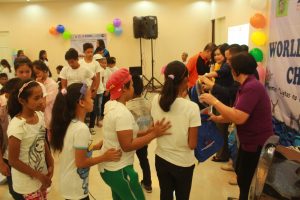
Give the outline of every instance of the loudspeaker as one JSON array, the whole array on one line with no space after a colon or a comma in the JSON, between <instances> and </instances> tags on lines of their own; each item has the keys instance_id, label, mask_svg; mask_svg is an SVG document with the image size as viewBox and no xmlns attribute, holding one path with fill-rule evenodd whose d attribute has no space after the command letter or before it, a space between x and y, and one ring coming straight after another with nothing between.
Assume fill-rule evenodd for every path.
<instances>
[{"instance_id":1,"label":"loudspeaker","mask_svg":"<svg viewBox=\"0 0 300 200\"><path fill-rule=\"evenodd\" d=\"M133 27L134 37L136 38L155 39L158 37L158 29L157 18L156 16L152 16L138 17L134 16L136 17L133 17Z\"/></svg>"},{"instance_id":2,"label":"loudspeaker","mask_svg":"<svg viewBox=\"0 0 300 200\"><path fill-rule=\"evenodd\" d=\"M138 17L134 16L133 19L133 27L134 37L137 38L142 38L143 36L143 17Z\"/></svg>"},{"instance_id":3,"label":"loudspeaker","mask_svg":"<svg viewBox=\"0 0 300 200\"><path fill-rule=\"evenodd\" d=\"M158 36L158 30L157 17L155 16L147 16L143 18L143 25L144 31L143 38L148 39L156 39Z\"/></svg>"}]
</instances>

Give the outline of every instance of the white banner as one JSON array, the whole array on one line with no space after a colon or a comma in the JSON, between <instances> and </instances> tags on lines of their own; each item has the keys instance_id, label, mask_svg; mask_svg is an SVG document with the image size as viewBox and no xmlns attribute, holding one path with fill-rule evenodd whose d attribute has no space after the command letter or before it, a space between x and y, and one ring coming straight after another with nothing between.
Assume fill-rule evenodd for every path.
<instances>
[{"instance_id":1,"label":"white banner","mask_svg":"<svg viewBox=\"0 0 300 200\"><path fill-rule=\"evenodd\" d=\"M270 28L269 41L269 51L267 67L268 73L266 83L272 103L272 113L275 118L283 122L288 126L299 131L300 129L300 20L300 0L271 0Z\"/></svg>"},{"instance_id":2,"label":"white banner","mask_svg":"<svg viewBox=\"0 0 300 200\"><path fill-rule=\"evenodd\" d=\"M83 44L86 43L92 43L94 46L94 50L96 47L96 41L100 39L104 40L106 46L107 44L107 35L105 34L73 34L71 40L71 48L75 48L81 56L83 53Z\"/></svg>"}]
</instances>

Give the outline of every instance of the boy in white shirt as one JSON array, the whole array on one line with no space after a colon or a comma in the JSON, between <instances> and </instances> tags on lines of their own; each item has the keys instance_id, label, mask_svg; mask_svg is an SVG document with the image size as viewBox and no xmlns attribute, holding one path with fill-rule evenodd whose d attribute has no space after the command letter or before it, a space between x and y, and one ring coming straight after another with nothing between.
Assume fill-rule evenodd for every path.
<instances>
[{"instance_id":1,"label":"boy in white shirt","mask_svg":"<svg viewBox=\"0 0 300 200\"><path fill-rule=\"evenodd\" d=\"M88 86L90 86L92 93L94 97L96 93L96 80L95 75L92 71L87 68L83 66L80 66L78 58L78 53L74 48L70 48L66 53L65 56L65 60L68 62L69 66L63 67L63 68L59 76L61 79L61 85L62 89L61 92L65 94L67 86L72 84L73 83L79 83L84 82L88 84Z\"/></svg>"},{"instance_id":2,"label":"boy in white shirt","mask_svg":"<svg viewBox=\"0 0 300 200\"><path fill-rule=\"evenodd\" d=\"M116 58L114 57L111 57L107 58L107 65L111 72L112 73L118 70L119 69L116 65Z\"/></svg>"},{"instance_id":3,"label":"boy in white shirt","mask_svg":"<svg viewBox=\"0 0 300 200\"><path fill-rule=\"evenodd\" d=\"M93 97L94 102L94 106L93 110L89 115L90 120L89 121L89 129L92 135L96 135L96 131L94 129L97 112L98 109L99 111L99 99L98 90L100 82L100 74L101 68L98 62L93 59L93 55L94 49L93 45L90 43L84 43L83 46L84 58L79 61L80 66L85 67L90 70L95 74L95 84L94 88L96 92L95 93Z\"/></svg>"}]
</instances>

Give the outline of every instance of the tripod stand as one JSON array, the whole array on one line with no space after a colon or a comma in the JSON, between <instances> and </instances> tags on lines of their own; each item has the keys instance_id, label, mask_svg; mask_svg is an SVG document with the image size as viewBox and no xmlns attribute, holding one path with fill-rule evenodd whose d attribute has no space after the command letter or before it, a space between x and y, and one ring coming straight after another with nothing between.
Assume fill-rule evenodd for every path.
<instances>
[{"instance_id":1,"label":"tripod stand","mask_svg":"<svg viewBox=\"0 0 300 200\"><path fill-rule=\"evenodd\" d=\"M148 92L153 92L158 90L161 86L162 88L162 83L157 79L154 77L154 67L153 50L153 39L149 39L151 40L151 60L152 58L151 67L151 78L149 79L147 84L145 85L144 90L146 90L145 96L146 96ZM154 84L155 80L160 86L160 87L155 86Z\"/></svg>"},{"instance_id":2,"label":"tripod stand","mask_svg":"<svg viewBox=\"0 0 300 200\"><path fill-rule=\"evenodd\" d=\"M140 53L141 65L141 69L144 69L143 68L143 64L142 51L142 47L141 36L140 38ZM142 75L142 78L149 82L149 78L148 80L146 76L144 76L143 72L142 74L139 75ZM144 70L140 70L142 71Z\"/></svg>"}]
</instances>

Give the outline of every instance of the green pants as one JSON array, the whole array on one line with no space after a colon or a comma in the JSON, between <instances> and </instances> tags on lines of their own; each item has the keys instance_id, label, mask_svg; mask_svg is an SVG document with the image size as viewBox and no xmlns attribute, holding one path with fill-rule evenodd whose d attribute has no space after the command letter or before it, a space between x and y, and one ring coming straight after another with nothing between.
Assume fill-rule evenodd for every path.
<instances>
[{"instance_id":1,"label":"green pants","mask_svg":"<svg viewBox=\"0 0 300 200\"><path fill-rule=\"evenodd\" d=\"M138 174L134 171L133 166L134 165L129 165L117 171L112 171L104 170L104 172L100 174L105 183L111 187L113 200L145 200L145 197L138 179Z\"/></svg>"}]
</instances>

